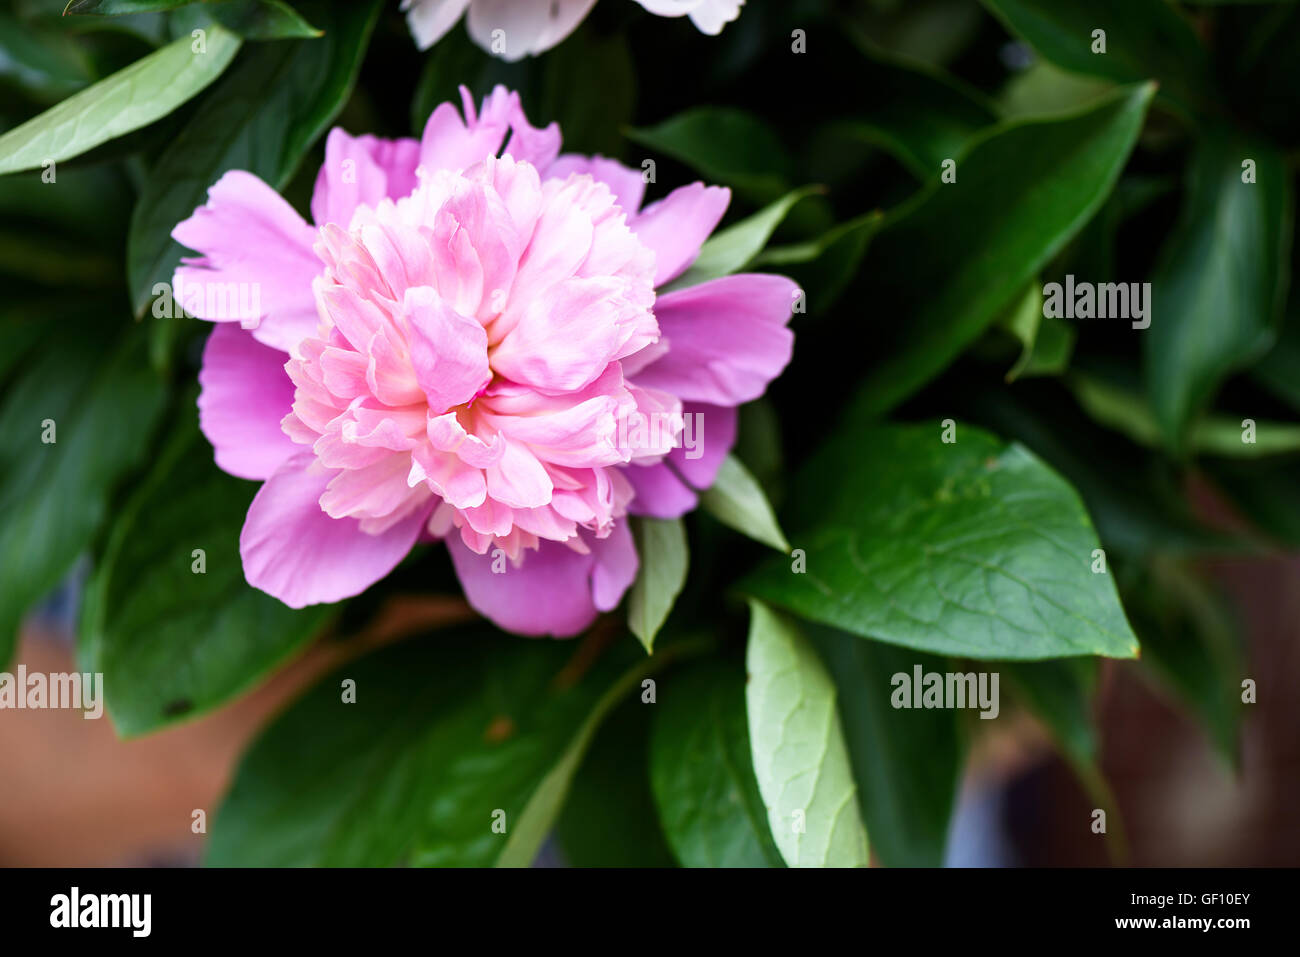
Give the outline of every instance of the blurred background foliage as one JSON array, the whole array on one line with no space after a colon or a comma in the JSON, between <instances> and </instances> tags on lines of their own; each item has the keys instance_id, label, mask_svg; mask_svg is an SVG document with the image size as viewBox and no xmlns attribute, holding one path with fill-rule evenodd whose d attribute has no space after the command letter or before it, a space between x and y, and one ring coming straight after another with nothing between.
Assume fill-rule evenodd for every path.
<instances>
[{"instance_id":1,"label":"blurred background foliage","mask_svg":"<svg viewBox=\"0 0 1300 957\"><path fill-rule=\"evenodd\" d=\"M513 65L491 58L458 27L426 54L417 52L395 3L93 1L6 0L0 35L0 305L0 661L8 661L22 617L90 555L77 647L83 668L105 672L114 727L133 736L203 715L251 688L325 630L337 640L366 631L395 596L459 591L442 549L419 551L385 582L344 606L293 612L244 585L235 542L254 486L219 473L195 424L194 385L206 324L153 316L154 283L167 281L182 250L168 236L226 169L253 170L305 213L328 129L416 137L436 104L503 83L520 91L531 121L561 123L567 150L656 164L648 201L698 177L734 190L726 225L744 223L741 265L791 274L805 292L792 365L765 398L744 409L737 455L773 503L792 544L816 552L847 519L820 506L943 490L913 434L933 442L948 417L998 462L1028 450L1052 514L1082 529L1080 569L1091 562L1087 512L1141 655L1132 668L1199 722L1228 769L1238 762L1245 631L1205 559L1282 556L1300 544L1300 300L1292 289L1294 186L1300 139L1300 5L1126 0L752 0L717 39L619 0L606 0L554 51ZM1008 697L1049 731L1095 806L1112 807L1091 709L1108 644L1007 655L969 629L950 647L910 639L868 606L829 612L789 582L788 563L701 512L689 518L690 574L649 659L613 618L575 646L506 638L479 624L379 652L344 670L366 690L356 711L335 708L338 679L326 679L274 724L250 751L215 829L209 858L218 863L526 863L552 831L570 863L780 864L756 788L744 702L745 592L796 612L837 690L847 754L875 860L891 866L942 862L964 760L986 729L963 713L892 710L883 691L895 671L997 668ZM1044 319L1040 290L1069 274L1084 282L1152 283L1153 323L1142 331L1121 319ZM167 82L167 58L199 26L226 62L211 75ZM157 58L125 124L115 74L147 57ZM650 674L681 682L651 716L623 698ZM42 132L22 125L77 94L83 112ZM515 827L505 848L483 825L484 808L508 807ZM58 456L30 454L43 419L58 421ZM873 527L882 564L907 529ZM207 576L189 574L192 547L207 549ZM56 158L56 181L42 181L44 158ZM955 160L956 183L941 182L944 161Z\"/></svg>"}]
</instances>

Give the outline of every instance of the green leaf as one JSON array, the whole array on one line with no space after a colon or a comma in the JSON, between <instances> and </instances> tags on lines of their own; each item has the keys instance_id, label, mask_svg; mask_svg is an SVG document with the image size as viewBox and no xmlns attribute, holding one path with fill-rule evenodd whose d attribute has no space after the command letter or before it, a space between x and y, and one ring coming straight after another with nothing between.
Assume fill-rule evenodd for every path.
<instances>
[{"instance_id":1,"label":"green leaf","mask_svg":"<svg viewBox=\"0 0 1300 957\"><path fill-rule=\"evenodd\" d=\"M541 80L539 94L529 106L540 120L557 121L563 133L566 153L618 155L624 145L620 129L631 121L635 111L637 86L634 62L624 33L602 34L587 23L541 60ZM465 82L464 76L456 78L457 83Z\"/></svg>"},{"instance_id":2,"label":"green leaf","mask_svg":"<svg viewBox=\"0 0 1300 957\"><path fill-rule=\"evenodd\" d=\"M654 127L626 130L627 137L637 143L671 157L693 168L711 182L725 184L759 202L770 202L787 191L791 162L777 134L759 117L737 109L702 107L686 111Z\"/></svg>"},{"instance_id":3,"label":"green leaf","mask_svg":"<svg viewBox=\"0 0 1300 957\"><path fill-rule=\"evenodd\" d=\"M316 38L322 36L322 31L311 25L303 16L282 0L206 0L202 10L228 29L247 39L260 40L295 38Z\"/></svg>"},{"instance_id":4,"label":"green leaf","mask_svg":"<svg viewBox=\"0 0 1300 957\"><path fill-rule=\"evenodd\" d=\"M571 643L522 641L478 623L389 648L347 665L317 685L276 720L243 759L232 788L212 827L207 863L218 866L480 866L528 863L554 820L566 786L602 716L650 674L687 648L680 643L629 666L639 654L626 645L615 645L590 671L585 671ZM344 681L354 681L355 703L343 702Z\"/></svg>"},{"instance_id":5,"label":"green leaf","mask_svg":"<svg viewBox=\"0 0 1300 957\"><path fill-rule=\"evenodd\" d=\"M1213 87L1209 55L1186 19L1164 0L981 0L991 12L1012 32L1030 44L1038 53L1069 72L1106 78L1123 84L1156 79L1162 96L1187 113L1208 106ZM1096 29L1105 30L1105 52L1093 52Z\"/></svg>"},{"instance_id":6,"label":"green leaf","mask_svg":"<svg viewBox=\"0 0 1300 957\"><path fill-rule=\"evenodd\" d=\"M1147 577L1134 590L1134 619L1143 639L1142 667L1157 687L1195 715L1207 729L1211 742L1228 763L1236 765L1240 762L1241 680L1250 676L1240 639L1241 627L1223 596L1181 564L1163 558L1152 563Z\"/></svg>"},{"instance_id":7,"label":"green leaf","mask_svg":"<svg viewBox=\"0 0 1300 957\"><path fill-rule=\"evenodd\" d=\"M759 542L786 554L790 552L790 545L783 534L761 487L735 455L728 455L724 460L711 487L700 495L701 505L718 520Z\"/></svg>"},{"instance_id":8,"label":"green leaf","mask_svg":"<svg viewBox=\"0 0 1300 957\"><path fill-rule=\"evenodd\" d=\"M567 800L554 831L565 862L573 867L674 867L677 863L661 828L648 773L650 725L662 706L649 707L634 694L607 717L572 783Z\"/></svg>"},{"instance_id":9,"label":"green leaf","mask_svg":"<svg viewBox=\"0 0 1300 957\"><path fill-rule=\"evenodd\" d=\"M785 557L771 559L741 584L751 594L815 620L859 635L932 652L972 658L1034 659L1093 654L1133 658L1138 649L1109 575L1091 572L1098 541L1076 491L1024 448L963 424L884 425L859 427L851 421L804 466L789 501L795 506L786 520L795 549L804 551L805 571Z\"/></svg>"},{"instance_id":10,"label":"green leaf","mask_svg":"<svg viewBox=\"0 0 1300 957\"><path fill-rule=\"evenodd\" d=\"M1234 458L1251 458L1300 451L1300 424L1212 416L1199 419L1191 427L1187 445L1192 451ZM1070 376L1070 383L1080 404L1096 421L1126 435L1136 443L1154 448L1162 446L1164 435L1149 406L1142 396L1098 379L1082 375ZM1246 421L1253 422L1253 441L1247 441Z\"/></svg>"},{"instance_id":11,"label":"green leaf","mask_svg":"<svg viewBox=\"0 0 1300 957\"><path fill-rule=\"evenodd\" d=\"M1046 727L1074 766L1087 777L1098 773L1095 766L1098 747L1090 709L1097 676L1097 665L1094 659L1073 658L1033 662L1006 661L997 665L1021 700Z\"/></svg>"},{"instance_id":12,"label":"green leaf","mask_svg":"<svg viewBox=\"0 0 1300 957\"><path fill-rule=\"evenodd\" d=\"M63 16L87 14L105 16L116 16L175 9L193 4L196 0L70 0L63 12Z\"/></svg>"},{"instance_id":13,"label":"green leaf","mask_svg":"<svg viewBox=\"0 0 1300 957\"><path fill-rule=\"evenodd\" d=\"M0 13L0 79L12 84L40 103L55 102L84 87L92 79L87 59L71 38L38 29L5 13Z\"/></svg>"},{"instance_id":14,"label":"green leaf","mask_svg":"<svg viewBox=\"0 0 1300 957\"><path fill-rule=\"evenodd\" d=\"M0 409L0 433L7 437L0 454L0 558L0 667L10 659L19 622L26 610L52 590L91 542L108 515L109 494L141 461L164 403L164 387L148 370L141 337L132 335L116 349L101 326L83 324L70 330L64 324L42 353L33 358L6 393Z\"/></svg>"},{"instance_id":15,"label":"green leaf","mask_svg":"<svg viewBox=\"0 0 1300 957\"><path fill-rule=\"evenodd\" d=\"M1067 368L1075 339L1074 329L1063 320L1052 316L1044 316L1041 285L1036 280L1027 287L1025 294L998 320L998 325L1012 334L1021 344L1021 354L1006 376L1008 382L1024 377L1059 374Z\"/></svg>"},{"instance_id":16,"label":"green leaf","mask_svg":"<svg viewBox=\"0 0 1300 957\"><path fill-rule=\"evenodd\" d=\"M888 410L941 371L996 318L1098 210L1115 183L1140 130L1153 89L1150 85L1125 89L1089 110L1050 119L1020 120L997 126L978 138L956 167L956 183L938 182L894 215L875 239L864 273L870 280L861 290L877 320L872 330L879 339L873 350L887 357L866 373L866 384L858 398L858 407L871 416ZM892 321L905 314L906 323Z\"/></svg>"},{"instance_id":17,"label":"green leaf","mask_svg":"<svg viewBox=\"0 0 1300 957\"><path fill-rule=\"evenodd\" d=\"M884 221L884 213L873 211L835 226L816 239L786 246L768 247L753 262L756 267L778 269L796 281L815 312L825 311L836 302L857 273L867 249Z\"/></svg>"},{"instance_id":18,"label":"green leaf","mask_svg":"<svg viewBox=\"0 0 1300 957\"><path fill-rule=\"evenodd\" d=\"M1178 449L1184 442L1193 419L1214 394L1223 378L1269 348L1286 298L1292 217L1290 177L1284 158L1271 149L1223 132L1205 139L1193 156L1183 217L1167 244L1151 284L1151 328L1144 335L1146 377L1153 410L1167 442ZM1243 162L1249 158L1256 162L1256 183L1243 183Z\"/></svg>"},{"instance_id":19,"label":"green leaf","mask_svg":"<svg viewBox=\"0 0 1300 957\"><path fill-rule=\"evenodd\" d=\"M785 865L769 831L767 813L754 773L746 716L744 674L738 662L705 661L660 683L650 750L650 779L663 829L679 862L686 867L780 867Z\"/></svg>"},{"instance_id":20,"label":"green leaf","mask_svg":"<svg viewBox=\"0 0 1300 957\"><path fill-rule=\"evenodd\" d=\"M119 734L133 736L203 714L246 691L318 633L333 610L327 605L296 611L246 584L239 549L240 530L257 485L219 472L189 402L182 425L161 454L149 476L115 518L111 535L87 588L81 632L81 665L87 671L103 673L109 713Z\"/></svg>"},{"instance_id":21,"label":"green leaf","mask_svg":"<svg viewBox=\"0 0 1300 957\"><path fill-rule=\"evenodd\" d=\"M652 653L655 636L666 620L685 583L689 560L689 553L684 527L680 519L665 520L650 518L641 518L633 522L640 567L629 596L628 609L629 626L648 653Z\"/></svg>"},{"instance_id":22,"label":"green leaf","mask_svg":"<svg viewBox=\"0 0 1300 957\"><path fill-rule=\"evenodd\" d=\"M739 272L751 264L761 251L775 230L800 200L823 191L819 186L809 186L791 192L749 217L716 233L704 242L697 258L685 274L672 282L666 289L683 288Z\"/></svg>"},{"instance_id":23,"label":"green leaf","mask_svg":"<svg viewBox=\"0 0 1300 957\"><path fill-rule=\"evenodd\" d=\"M302 6L326 33L320 40L301 40L259 44L249 50L203 103L148 173L133 215L127 245L128 277L135 314L143 315L152 299L155 283L169 283L184 251L170 236L172 229L206 201L207 190L229 169L248 170L279 190L287 184L307 150L327 128L350 95L380 6L376 0L338 5Z\"/></svg>"},{"instance_id":24,"label":"green leaf","mask_svg":"<svg viewBox=\"0 0 1300 957\"><path fill-rule=\"evenodd\" d=\"M833 124L832 131L886 150L923 182L938 178L943 160L960 156L972 135L1000 119L994 107L979 92L965 87L940 70L893 55L869 44L859 71L860 88L872 93L854 106L853 117Z\"/></svg>"},{"instance_id":25,"label":"green leaf","mask_svg":"<svg viewBox=\"0 0 1300 957\"><path fill-rule=\"evenodd\" d=\"M942 865L964 752L953 710L903 709L892 707L892 676L901 672L911 677L916 664L925 672L945 672L951 670L945 659L862 639L837 630L815 627L808 631L837 686L845 739L859 793L859 804L880 863L890 867L937 867Z\"/></svg>"},{"instance_id":26,"label":"green leaf","mask_svg":"<svg viewBox=\"0 0 1300 957\"><path fill-rule=\"evenodd\" d=\"M63 101L29 121L0 136L0 175L40 167L50 161L63 161L83 153L100 144L140 128L168 114L212 83L225 69L240 46L240 38L215 24L207 33L205 52L193 52L191 37L182 37Z\"/></svg>"},{"instance_id":27,"label":"green leaf","mask_svg":"<svg viewBox=\"0 0 1300 957\"><path fill-rule=\"evenodd\" d=\"M837 691L811 644L791 621L777 614L758 601L751 601L751 619L746 660L747 671L746 702L754 771L767 810L769 829L782 856L789 866L867 866L869 862L867 833L858 810L857 793L836 705Z\"/></svg>"}]
</instances>

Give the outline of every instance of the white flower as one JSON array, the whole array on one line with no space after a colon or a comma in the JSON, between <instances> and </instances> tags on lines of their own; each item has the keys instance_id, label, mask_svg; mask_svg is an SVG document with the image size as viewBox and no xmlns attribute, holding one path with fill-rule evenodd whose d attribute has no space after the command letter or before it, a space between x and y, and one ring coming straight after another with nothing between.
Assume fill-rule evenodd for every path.
<instances>
[{"instance_id":1,"label":"white flower","mask_svg":"<svg viewBox=\"0 0 1300 957\"><path fill-rule=\"evenodd\" d=\"M407 12L408 24L419 49L427 49L443 36L467 13L467 29L477 45L509 61L515 61L548 50L568 36L587 15L596 0L403 0L402 9ZM688 16L700 31L712 35L720 33L724 25L738 17L745 0L635 0L650 12L662 16Z\"/></svg>"}]
</instances>

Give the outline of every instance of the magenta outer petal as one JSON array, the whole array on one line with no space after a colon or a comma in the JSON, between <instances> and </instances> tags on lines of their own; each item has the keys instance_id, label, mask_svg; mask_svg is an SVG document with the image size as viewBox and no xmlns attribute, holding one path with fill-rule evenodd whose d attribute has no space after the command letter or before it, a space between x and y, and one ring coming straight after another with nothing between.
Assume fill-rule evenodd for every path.
<instances>
[{"instance_id":1,"label":"magenta outer petal","mask_svg":"<svg viewBox=\"0 0 1300 957\"><path fill-rule=\"evenodd\" d=\"M697 446L690 454L699 456L691 459L687 454L688 450L680 446L672 450L667 457L672 468L693 488L701 490L707 489L713 484L720 466L735 443L737 428L737 411L734 407L712 406L699 403L685 403L683 409L684 415L698 415L700 424L693 435Z\"/></svg>"},{"instance_id":2,"label":"magenta outer petal","mask_svg":"<svg viewBox=\"0 0 1300 957\"><path fill-rule=\"evenodd\" d=\"M737 274L661 295L655 305L655 314L668 348L667 354L636 373L634 380L639 387L660 389L678 396L685 401L732 407L759 397L791 360L794 335L787 327L798 288L789 278L764 274Z\"/></svg>"},{"instance_id":3,"label":"magenta outer petal","mask_svg":"<svg viewBox=\"0 0 1300 957\"><path fill-rule=\"evenodd\" d=\"M353 137L340 128L333 128L327 137L325 160L318 174L311 203L312 218L318 227L331 222L347 228L358 205L376 206L383 198L397 199L409 195L418 183L415 171L419 161L420 143L412 138L389 140L370 136Z\"/></svg>"},{"instance_id":4,"label":"magenta outer petal","mask_svg":"<svg viewBox=\"0 0 1300 957\"><path fill-rule=\"evenodd\" d=\"M618 605L623 595L635 579L639 565L633 537L626 520L616 524L605 539L587 538L595 559L592 577L592 595L595 606L602 611L610 611Z\"/></svg>"},{"instance_id":5,"label":"magenta outer petal","mask_svg":"<svg viewBox=\"0 0 1300 957\"><path fill-rule=\"evenodd\" d=\"M589 174L597 181L608 185L630 220L638 211L644 196L645 183L641 172L625 166L617 161L599 156L586 157L579 154L565 154L558 157L554 163L545 171L544 178L565 178L573 174Z\"/></svg>"},{"instance_id":6,"label":"magenta outer petal","mask_svg":"<svg viewBox=\"0 0 1300 957\"><path fill-rule=\"evenodd\" d=\"M656 254L655 286L659 286L679 276L696 260L702 244L714 230L728 207L731 191L720 187L707 187L698 182L675 190L664 199L647 207L637 216L629 221L629 226L642 242Z\"/></svg>"},{"instance_id":7,"label":"magenta outer petal","mask_svg":"<svg viewBox=\"0 0 1300 957\"><path fill-rule=\"evenodd\" d=\"M493 548L481 556L469 549L455 531L447 537L448 549L470 605L503 629L522 635L570 637L589 627L599 611L615 607L636 574L635 548L626 527L616 526L606 541L584 536L592 552L583 555L560 543L543 539L538 550L526 550L518 568L503 557L505 572L493 573Z\"/></svg>"},{"instance_id":8,"label":"magenta outer petal","mask_svg":"<svg viewBox=\"0 0 1300 957\"><path fill-rule=\"evenodd\" d=\"M647 466L630 465L622 469L622 473L634 487L635 497L628 506L630 513L665 519L681 517L694 509L698 503L698 497L666 462Z\"/></svg>"},{"instance_id":9,"label":"magenta outer petal","mask_svg":"<svg viewBox=\"0 0 1300 957\"><path fill-rule=\"evenodd\" d=\"M284 353L257 342L250 333L236 325L226 323L214 328L205 346L199 378L201 390L198 400L200 427L214 448L216 464L229 474L246 479L266 479L287 459L301 450L282 430L280 422L293 406L294 387L284 368L287 357Z\"/></svg>"},{"instance_id":10,"label":"magenta outer petal","mask_svg":"<svg viewBox=\"0 0 1300 957\"><path fill-rule=\"evenodd\" d=\"M239 541L247 582L294 608L337 601L358 594L390 572L408 554L428 516L431 506L419 509L378 536L362 532L356 519L330 519L318 502L334 472L319 465L311 452L302 452L287 460L265 483L252 501Z\"/></svg>"},{"instance_id":11,"label":"magenta outer petal","mask_svg":"<svg viewBox=\"0 0 1300 957\"><path fill-rule=\"evenodd\" d=\"M312 249L317 234L278 193L257 177L242 171L229 171L208 190L208 202L175 227L171 236L183 245L202 254L197 258L184 259L172 282L181 307L187 305L192 291L200 289L204 307L191 311L200 318L221 322L249 319L239 315L207 314L208 289L224 292L220 300L229 306L233 299L223 291L234 288L234 301L250 301L256 291L259 323L251 331L256 340L288 353L301 339L315 332L318 319L310 282L324 268Z\"/></svg>"}]
</instances>

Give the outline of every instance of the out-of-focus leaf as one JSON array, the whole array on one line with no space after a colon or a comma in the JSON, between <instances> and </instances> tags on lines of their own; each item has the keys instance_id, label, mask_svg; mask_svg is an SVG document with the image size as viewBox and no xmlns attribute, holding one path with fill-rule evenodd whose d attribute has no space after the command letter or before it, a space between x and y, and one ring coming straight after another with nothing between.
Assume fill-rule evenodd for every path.
<instances>
[{"instance_id":1,"label":"out-of-focus leaf","mask_svg":"<svg viewBox=\"0 0 1300 957\"><path fill-rule=\"evenodd\" d=\"M1160 95L1189 113L1206 106L1213 96L1209 55L1186 19L1164 0L982 0L985 6L1014 33L1021 37L1043 56L1069 72L1102 77L1124 84L1154 79L1158 82ZM1106 52L1094 52L1094 46L1103 40ZM1095 36L1096 30L1104 30L1104 37Z\"/></svg>"},{"instance_id":2,"label":"out-of-focus leaf","mask_svg":"<svg viewBox=\"0 0 1300 957\"><path fill-rule=\"evenodd\" d=\"M190 37L181 38L61 102L0 137L0 174L36 168L48 163L66 160L165 116L203 90L223 72L240 46L240 38L216 25L207 34L204 51L194 51Z\"/></svg>"},{"instance_id":3,"label":"out-of-focus leaf","mask_svg":"<svg viewBox=\"0 0 1300 957\"><path fill-rule=\"evenodd\" d=\"M1005 311L998 325L1013 335L1021 345L1021 354L1006 376L1008 382L1024 377L1060 374L1067 367L1075 338L1074 329L1059 318L1044 316L1041 287L1036 279L1027 288L1024 295Z\"/></svg>"},{"instance_id":4,"label":"out-of-focus leaf","mask_svg":"<svg viewBox=\"0 0 1300 957\"><path fill-rule=\"evenodd\" d=\"M246 39L263 40L294 38L314 38L322 36L322 31L315 27L283 0L208 0L203 5L203 11L228 29Z\"/></svg>"},{"instance_id":5,"label":"out-of-focus leaf","mask_svg":"<svg viewBox=\"0 0 1300 957\"><path fill-rule=\"evenodd\" d=\"M332 611L327 605L296 611L246 583L239 551L239 534L256 485L225 475L216 468L191 406L182 413L184 421L157 461L150 475L115 517L110 538L96 565L84 602L80 644L83 670L103 673L109 713L119 734L132 736L201 715L247 690L319 631Z\"/></svg>"},{"instance_id":6,"label":"out-of-focus leaf","mask_svg":"<svg viewBox=\"0 0 1300 957\"><path fill-rule=\"evenodd\" d=\"M647 770L650 761L649 746L650 726L665 705L644 702L635 693L606 719L572 782L566 804L556 824L555 835L565 862L574 867L671 867L677 864L660 824Z\"/></svg>"},{"instance_id":7,"label":"out-of-focus leaf","mask_svg":"<svg viewBox=\"0 0 1300 957\"><path fill-rule=\"evenodd\" d=\"M629 594L628 611L629 626L648 653L652 653L655 636L667 618L686 580L689 558L688 546L683 525L680 519L663 520L645 517L633 522L640 564L637 576Z\"/></svg>"},{"instance_id":8,"label":"out-of-focus leaf","mask_svg":"<svg viewBox=\"0 0 1300 957\"><path fill-rule=\"evenodd\" d=\"M603 716L673 655L667 648L648 660L621 642L587 672L564 665L575 653L571 643L522 641L477 624L384 650L346 666L325 679L274 721L244 758L212 829L207 863L218 866L447 866L528 865L554 822L568 784ZM344 681L353 681L354 703L343 702Z\"/></svg>"},{"instance_id":9,"label":"out-of-focus leaf","mask_svg":"<svg viewBox=\"0 0 1300 957\"><path fill-rule=\"evenodd\" d=\"M143 315L153 297L153 286L170 282L183 250L170 236L172 229L205 202L207 190L229 169L247 170L279 189L286 184L309 147L322 134L350 96L379 6L378 0L368 0L333 7L323 4L302 7L326 32L320 40L302 40L260 44L249 50L204 102L148 174L133 216L128 241L128 277L135 314Z\"/></svg>"},{"instance_id":10,"label":"out-of-focus leaf","mask_svg":"<svg viewBox=\"0 0 1300 957\"><path fill-rule=\"evenodd\" d=\"M664 831L679 861L687 867L779 867L785 865L770 833L766 811L754 774L746 715L744 673L739 663L716 661L703 662L660 683L650 754L650 778Z\"/></svg>"},{"instance_id":11,"label":"out-of-focus leaf","mask_svg":"<svg viewBox=\"0 0 1300 957\"><path fill-rule=\"evenodd\" d=\"M857 407L867 414L881 414L945 368L965 346L975 339L1098 209L1114 185L1141 128L1153 87L1126 88L1087 111L1047 120L1013 121L980 136L956 166L956 182L936 182L906 207L892 215L875 240L864 273L867 281L855 288L877 318L872 327L879 339L873 350L887 358L865 372Z\"/></svg>"},{"instance_id":12,"label":"out-of-focus leaf","mask_svg":"<svg viewBox=\"0 0 1300 957\"><path fill-rule=\"evenodd\" d=\"M789 190L791 162L777 134L765 121L750 113L728 108L701 107L689 110L653 127L626 130L626 135L635 142L685 163L713 182L729 186L759 202L771 202Z\"/></svg>"},{"instance_id":13,"label":"out-of-focus leaf","mask_svg":"<svg viewBox=\"0 0 1300 957\"><path fill-rule=\"evenodd\" d=\"M852 867L869 865L868 837L858 809L857 792L838 713L836 688L812 645L791 620L768 609L762 602L750 601L751 617L746 662L749 675L745 696L754 772L766 808L769 828L783 859L791 867Z\"/></svg>"},{"instance_id":14,"label":"out-of-focus leaf","mask_svg":"<svg viewBox=\"0 0 1300 957\"><path fill-rule=\"evenodd\" d=\"M754 266L779 270L798 282L806 300L804 311L824 312L836 302L854 277L872 240L884 221L884 214L874 211L837 225L816 239L786 246L769 247L756 258Z\"/></svg>"},{"instance_id":15,"label":"out-of-focus leaf","mask_svg":"<svg viewBox=\"0 0 1300 957\"><path fill-rule=\"evenodd\" d=\"M68 38L36 29L6 13L0 13L0 81L8 81L40 103L55 102L84 87L91 78L85 56Z\"/></svg>"},{"instance_id":16,"label":"out-of-focus leaf","mask_svg":"<svg viewBox=\"0 0 1300 957\"><path fill-rule=\"evenodd\" d=\"M26 610L53 589L94 537L107 517L109 496L126 475L141 462L164 403L164 389L145 363L142 337L132 334L116 349L106 334L107 324L81 323L70 331L65 323L49 326L49 347L39 354L7 392L0 408L0 433L7 437L0 452L0 559L0 666L9 660L17 628Z\"/></svg>"},{"instance_id":17,"label":"out-of-focus leaf","mask_svg":"<svg viewBox=\"0 0 1300 957\"><path fill-rule=\"evenodd\" d=\"M623 34L601 35L587 24L541 59L541 96L534 110L539 119L558 121L564 138L565 151L592 154L617 155L623 146L620 128L631 122L635 110L637 85L633 59Z\"/></svg>"},{"instance_id":18,"label":"out-of-focus leaf","mask_svg":"<svg viewBox=\"0 0 1300 957\"><path fill-rule=\"evenodd\" d=\"M1238 626L1222 599L1179 564L1163 560L1154 562L1150 579L1133 590L1132 606L1135 624L1142 636L1143 651L1142 665L1162 689L1170 692L1204 724L1215 747L1230 764L1239 761L1239 728L1241 713L1241 680L1247 676L1242 649L1237 639Z\"/></svg>"},{"instance_id":19,"label":"out-of-focus leaf","mask_svg":"<svg viewBox=\"0 0 1300 957\"><path fill-rule=\"evenodd\" d=\"M1025 116L1058 113L1076 109L1107 95L1113 87L1112 82L1066 72L1046 60L1037 60L1025 70L1011 78L1001 92L998 102L1007 116Z\"/></svg>"},{"instance_id":20,"label":"out-of-focus leaf","mask_svg":"<svg viewBox=\"0 0 1300 957\"><path fill-rule=\"evenodd\" d=\"M910 62L869 45L859 72L860 88L871 92L851 109L852 117L833 125L839 133L864 141L889 152L923 183L938 178L943 160L958 158L973 134L999 120L995 107L976 91L959 85L952 77L930 67Z\"/></svg>"},{"instance_id":21,"label":"out-of-focus leaf","mask_svg":"<svg viewBox=\"0 0 1300 957\"><path fill-rule=\"evenodd\" d=\"M63 12L65 16L83 14L106 16L116 16L175 9L193 4L197 0L70 0Z\"/></svg>"},{"instance_id":22,"label":"out-of-focus leaf","mask_svg":"<svg viewBox=\"0 0 1300 957\"><path fill-rule=\"evenodd\" d=\"M1133 658L1138 650L1109 574L1093 574L1097 538L1075 489L1020 445L1004 442L972 426L950 422L952 442L945 442L942 424L863 426L851 420L801 469L785 520L797 558L774 557L741 583L747 592L811 619L870 638L937 653L981 659L1035 659L1095 654Z\"/></svg>"},{"instance_id":23,"label":"out-of-focus leaf","mask_svg":"<svg viewBox=\"0 0 1300 957\"><path fill-rule=\"evenodd\" d=\"M1146 377L1153 411L1168 444L1181 448L1194 419L1227 374L1266 350L1275 332L1286 296L1292 217L1290 177L1284 158L1266 146L1248 144L1224 131L1203 140L1193 157L1183 218L1166 245L1151 286L1151 328L1144 333ZM1245 161L1254 161L1256 182L1243 183Z\"/></svg>"},{"instance_id":24,"label":"out-of-focus leaf","mask_svg":"<svg viewBox=\"0 0 1300 957\"><path fill-rule=\"evenodd\" d=\"M1192 427L1187 445L1192 450L1203 454L1251 458L1300 451L1300 424L1210 416L1198 420ZM1127 436L1138 444L1158 448L1163 444L1163 432L1143 397L1095 378L1077 375L1070 378L1072 388L1082 407L1097 421Z\"/></svg>"},{"instance_id":25,"label":"out-of-focus leaf","mask_svg":"<svg viewBox=\"0 0 1300 957\"><path fill-rule=\"evenodd\" d=\"M890 867L941 867L952 815L964 752L953 710L903 709L892 706L892 676L902 672L911 678L916 665L926 672L945 672L951 670L946 660L912 650L894 647L832 629L815 627L808 631L836 684L844 734L858 789L859 803L879 861Z\"/></svg>"}]
</instances>

